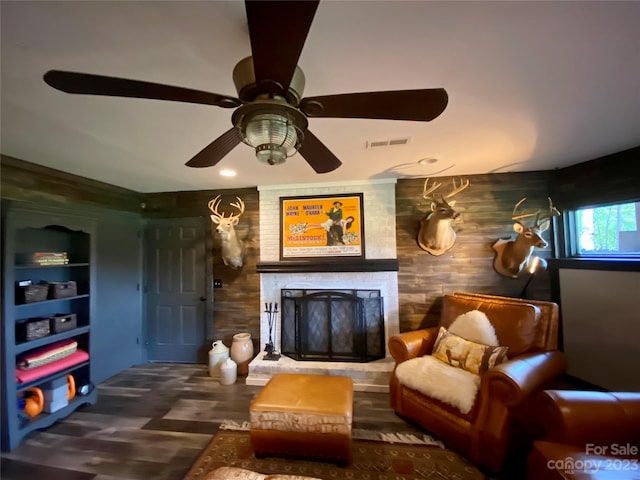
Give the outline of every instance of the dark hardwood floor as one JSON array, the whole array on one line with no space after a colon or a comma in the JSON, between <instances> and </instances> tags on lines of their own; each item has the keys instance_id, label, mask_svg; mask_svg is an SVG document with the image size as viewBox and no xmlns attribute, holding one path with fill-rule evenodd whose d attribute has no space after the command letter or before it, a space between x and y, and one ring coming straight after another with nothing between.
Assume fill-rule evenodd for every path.
<instances>
[{"instance_id":1,"label":"dark hardwood floor","mask_svg":"<svg viewBox=\"0 0 640 480\"><path fill-rule=\"evenodd\" d=\"M208 376L207 366L178 364L145 364L133 367L113 377L98 387L98 401L96 405L83 407L47 429L32 433L12 452L2 454L0 475L3 480L181 480L224 420L249 421L248 408L251 400L261 387L246 386L242 378L234 385L224 386ZM424 432L397 416L389 406L388 394L354 392L354 429L388 432Z\"/></svg>"}]
</instances>

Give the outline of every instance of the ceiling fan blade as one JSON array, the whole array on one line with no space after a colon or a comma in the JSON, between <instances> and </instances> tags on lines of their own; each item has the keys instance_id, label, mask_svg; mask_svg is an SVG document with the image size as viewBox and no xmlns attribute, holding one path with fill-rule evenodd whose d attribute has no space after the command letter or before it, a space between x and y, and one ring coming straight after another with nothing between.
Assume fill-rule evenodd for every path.
<instances>
[{"instance_id":1,"label":"ceiling fan blade","mask_svg":"<svg viewBox=\"0 0 640 480\"><path fill-rule=\"evenodd\" d=\"M302 146L298 151L305 159L314 170L317 173L328 173L340 167L342 163L319 139L308 130L306 130L304 134L304 140Z\"/></svg>"},{"instance_id":2,"label":"ceiling fan blade","mask_svg":"<svg viewBox=\"0 0 640 480\"><path fill-rule=\"evenodd\" d=\"M50 70L44 76L45 82L52 87L67 93L151 99L213 105L226 108L233 108L241 105L241 101L237 98L196 90L148 82L98 75L55 70Z\"/></svg>"},{"instance_id":3,"label":"ceiling fan blade","mask_svg":"<svg viewBox=\"0 0 640 480\"><path fill-rule=\"evenodd\" d=\"M398 120L431 121L443 112L448 102L448 96L444 88L432 89L374 92L333 95L305 98L300 101L300 108L308 117L357 118Z\"/></svg>"},{"instance_id":4,"label":"ceiling fan blade","mask_svg":"<svg viewBox=\"0 0 640 480\"><path fill-rule=\"evenodd\" d=\"M263 87L272 89L278 84L284 92L288 89L317 8L319 0L301 1L273 1L247 0L245 4L250 36L256 84Z\"/></svg>"},{"instance_id":5,"label":"ceiling fan blade","mask_svg":"<svg viewBox=\"0 0 640 480\"><path fill-rule=\"evenodd\" d=\"M232 150L241 142L240 138L235 127L232 128L219 137L193 157L193 158L186 163L187 166L197 168L209 167L214 166L219 162Z\"/></svg>"}]
</instances>

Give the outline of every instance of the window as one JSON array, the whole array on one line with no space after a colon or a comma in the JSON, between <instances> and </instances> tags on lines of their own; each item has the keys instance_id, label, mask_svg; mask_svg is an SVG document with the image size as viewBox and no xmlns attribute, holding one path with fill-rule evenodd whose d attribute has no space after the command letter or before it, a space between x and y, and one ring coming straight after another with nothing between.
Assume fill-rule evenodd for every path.
<instances>
[{"instance_id":1,"label":"window","mask_svg":"<svg viewBox=\"0 0 640 480\"><path fill-rule=\"evenodd\" d=\"M573 212L569 218L573 224L571 230L574 234L571 240L574 256L605 257L640 257L640 202L606 205L579 209Z\"/></svg>"}]
</instances>

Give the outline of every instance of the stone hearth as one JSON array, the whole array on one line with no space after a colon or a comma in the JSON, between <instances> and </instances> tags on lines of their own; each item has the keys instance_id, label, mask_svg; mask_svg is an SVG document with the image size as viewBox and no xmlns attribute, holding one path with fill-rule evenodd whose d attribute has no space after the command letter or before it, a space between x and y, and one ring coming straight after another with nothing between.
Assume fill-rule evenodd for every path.
<instances>
[{"instance_id":1,"label":"stone hearth","mask_svg":"<svg viewBox=\"0 0 640 480\"><path fill-rule=\"evenodd\" d=\"M299 361L283 356L277 361L268 361L263 359L266 352L260 352L249 365L249 373L246 379L246 385L264 386L275 373L299 373L341 375L353 378L355 391L384 392L389 392L389 379L395 363L391 357L365 363L343 362L329 362Z\"/></svg>"}]
</instances>

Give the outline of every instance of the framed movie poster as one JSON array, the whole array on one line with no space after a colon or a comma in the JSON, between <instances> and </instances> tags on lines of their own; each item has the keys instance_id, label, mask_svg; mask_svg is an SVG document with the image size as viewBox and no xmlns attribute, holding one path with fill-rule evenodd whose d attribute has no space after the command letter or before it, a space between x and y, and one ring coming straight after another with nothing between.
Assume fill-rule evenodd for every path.
<instances>
[{"instance_id":1,"label":"framed movie poster","mask_svg":"<svg viewBox=\"0 0 640 480\"><path fill-rule=\"evenodd\" d=\"M280 197L280 224L281 228L280 249L280 260L286 260L313 258L330 260L335 257L357 257L364 258L364 235L363 194L345 194L299 197Z\"/></svg>"}]
</instances>

